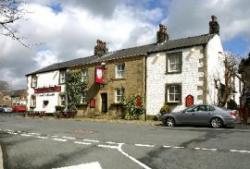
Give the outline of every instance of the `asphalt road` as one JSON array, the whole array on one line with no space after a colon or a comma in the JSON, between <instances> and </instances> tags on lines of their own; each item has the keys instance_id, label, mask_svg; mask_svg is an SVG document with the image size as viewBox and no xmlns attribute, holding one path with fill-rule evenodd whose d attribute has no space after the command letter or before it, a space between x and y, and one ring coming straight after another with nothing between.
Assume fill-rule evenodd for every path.
<instances>
[{"instance_id":1,"label":"asphalt road","mask_svg":"<svg viewBox=\"0 0 250 169\"><path fill-rule=\"evenodd\" d=\"M61 168L67 166L73 166L66 169L153 169L217 169L250 169L250 129L214 129L206 127L182 127L168 128L161 126L156 126L132 124L124 124L112 123L54 119L49 120L24 118L15 114L0 114L0 142L3 153L3 163L5 169L44 169Z\"/></svg>"}]
</instances>

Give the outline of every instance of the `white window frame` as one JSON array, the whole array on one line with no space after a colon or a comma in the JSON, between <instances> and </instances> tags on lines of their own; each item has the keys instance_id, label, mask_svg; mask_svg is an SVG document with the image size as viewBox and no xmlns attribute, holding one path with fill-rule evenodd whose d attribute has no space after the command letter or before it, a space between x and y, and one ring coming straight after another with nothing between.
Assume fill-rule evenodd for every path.
<instances>
[{"instance_id":1,"label":"white window frame","mask_svg":"<svg viewBox=\"0 0 250 169\"><path fill-rule=\"evenodd\" d=\"M87 69L83 69L81 75L82 75L81 78L82 83L83 82L88 79L88 70Z\"/></svg>"},{"instance_id":2,"label":"white window frame","mask_svg":"<svg viewBox=\"0 0 250 169\"><path fill-rule=\"evenodd\" d=\"M30 107L36 107L36 95L31 95L30 102Z\"/></svg>"},{"instance_id":3,"label":"white window frame","mask_svg":"<svg viewBox=\"0 0 250 169\"><path fill-rule=\"evenodd\" d=\"M115 91L115 103L121 103L123 98L124 98L125 89L123 88L117 88Z\"/></svg>"},{"instance_id":4,"label":"white window frame","mask_svg":"<svg viewBox=\"0 0 250 169\"><path fill-rule=\"evenodd\" d=\"M169 84L171 85L167 85L167 102L170 103L181 103L181 98L182 100L181 96L181 85L179 84ZM179 98L179 100L175 100L178 98ZM173 98L171 96L172 94ZM179 89L180 91L178 91Z\"/></svg>"},{"instance_id":5,"label":"white window frame","mask_svg":"<svg viewBox=\"0 0 250 169\"><path fill-rule=\"evenodd\" d=\"M59 84L64 84L66 81L66 71L65 70L61 70L59 74Z\"/></svg>"},{"instance_id":6,"label":"white window frame","mask_svg":"<svg viewBox=\"0 0 250 169\"><path fill-rule=\"evenodd\" d=\"M83 91L82 95L81 93L80 104L86 104L87 102L87 91L85 91L87 90Z\"/></svg>"},{"instance_id":7,"label":"white window frame","mask_svg":"<svg viewBox=\"0 0 250 169\"><path fill-rule=\"evenodd\" d=\"M37 86L37 76L32 76L31 79L31 86L32 88L36 88Z\"/></svg>"},{"instance_id":8,"label":"white window frame","mask_svg":"<svg viewBox=\"0 0 250 169\"><path fill-rule=\"evenodd\" d=\"M125 63L120 63L116 65L115 77L116 79L120 79L124 78L125 68Z\"/></svg>"},{"instance_id":9,"label":"white window frame","mask_svg":"<svg viewBox=\"0 0 250 169\"><path fill-rule=\"evenodd\" d=\"M65 106L66 104L66 95L63 93L62 92L59 96L59 100L60 106ZM63 103L64 100L64 105ZM65 99L62 99L63 98Z\"/></svg>"},{"instance_id":10,"label":"white window frame","mask_svg":"<svg viewBox=\"0 0 250 169\"><path fill-rule=\"evenodd\" d=\"M167 56L167 73L179 73L181 72L182 60L182 52L177 52L173 53L168 53Z\"/></svg>"}]
</instances>

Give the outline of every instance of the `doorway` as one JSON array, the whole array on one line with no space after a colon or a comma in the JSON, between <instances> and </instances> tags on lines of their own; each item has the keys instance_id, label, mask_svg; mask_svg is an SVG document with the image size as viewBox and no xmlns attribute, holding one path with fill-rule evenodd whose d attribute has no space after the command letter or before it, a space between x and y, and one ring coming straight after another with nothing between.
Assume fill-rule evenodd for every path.
<instances>
[{"instance_id":1,"label":"doorway","mask_svg":"<svg viewBox=\"0 0 250 169\"><path fill-rule=\"evenodd\" d=\"M102 113L106 113L108 110L108 102L107 93L101 93L101 109Z\"/></svg>"}]
</instances>

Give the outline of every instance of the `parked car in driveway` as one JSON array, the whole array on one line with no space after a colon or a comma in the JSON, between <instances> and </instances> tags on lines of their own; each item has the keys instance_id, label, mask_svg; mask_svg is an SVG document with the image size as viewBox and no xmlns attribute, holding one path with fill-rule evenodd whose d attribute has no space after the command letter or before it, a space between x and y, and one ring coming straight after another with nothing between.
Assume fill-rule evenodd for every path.
<instances>
[{"instance_id":1,"label":"parked car in driveway","mask_svg":"<svg viewBox=\"0 0 250 169\"><path fill-rule=\"evenodd\" d=\"M170 127L181 124L196 125L209 125L214 128L219 128L225 126L229 126L233 125L237 122L238 118L237 113L235 110L230 110L212 105L194 105L194 106L187 108L182 111L176 112L167 113L163 115L162 120L163 124Z\"/></svg>"}]
</instances>

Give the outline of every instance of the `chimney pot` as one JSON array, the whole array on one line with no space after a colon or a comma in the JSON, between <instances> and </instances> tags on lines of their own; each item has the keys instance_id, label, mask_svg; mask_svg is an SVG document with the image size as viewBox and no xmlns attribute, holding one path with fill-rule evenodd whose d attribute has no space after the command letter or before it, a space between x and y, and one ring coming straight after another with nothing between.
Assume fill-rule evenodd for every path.
<instances>
[{"instance_id":1,"label":"chimney pot","mask_svg":"<svg viewBox=\"0 0 250 169\"><path fill-rule=\"evenodd\" d=\"M167 41L168 39L169 41L169 35L167 33L167 27L165 25L161 24L159 24L159 29L157 33L157 43L162 43Z\"/></svg>"},{"instance_id":2,"label":"chimney pot","mask_svg":"<svg viewBox=\"0 0 250 169\"><path fill-rule=\"evenodd\" d=\"M220 32L220 27L218 22L217 21L217 17L214 15L211 16L211 21L209 23L209 33L212 34L218 34L219 36Z\"/></svg>"},{"instance_id":3,"label":"chimney pot","mask_svg":"<svg viewBox=\"0 0 250 169\"><path fill-rule=\"evenodd\" d=\"M100 57L108 52L108 49L106 47L106 42L100 41L102 40L97 39L96 43L97 43L95 47L94 48L94 55L98 56L99 57Z\"/></svg>"}]
</instances>

